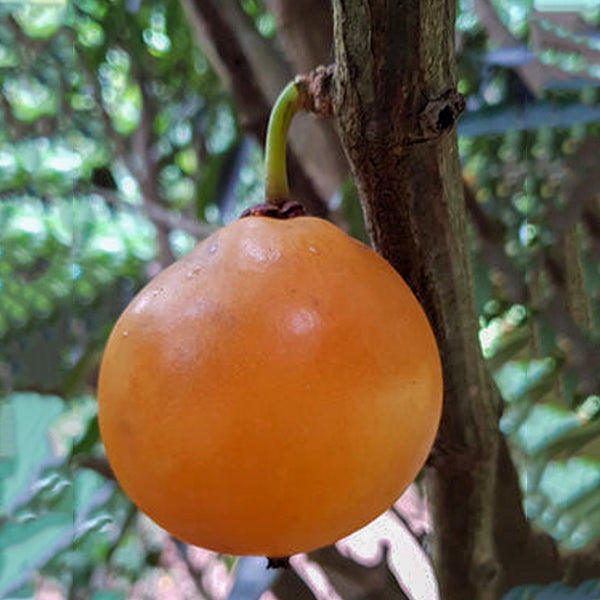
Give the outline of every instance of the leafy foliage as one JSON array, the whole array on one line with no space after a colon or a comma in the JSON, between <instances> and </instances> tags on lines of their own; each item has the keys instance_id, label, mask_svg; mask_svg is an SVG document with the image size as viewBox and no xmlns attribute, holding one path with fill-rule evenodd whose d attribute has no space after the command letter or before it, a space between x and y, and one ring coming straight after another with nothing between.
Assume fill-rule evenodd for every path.
<instances>
[{"instance_id":1,"label":"leafy foliage","mask_svg":"<svg viewBox=\"0 0 600 600\"><path fill-rule=\"evenodd\" d=\"M156 568L163 537L142 520L114 482L104 458L95 417L94 384L102 347L117 315L140 286L170 260L186 252L196 241L262 197L262 153L256 142L243 135L229 96L193 39L187 18L177 0L142 2L135 0L76 0L53 4L0 4L0 391L0 596L32 597L41 578L56 580L67 597L123 597L141 574ZM527 3L505 0L494 2L499 18L517 43L517 49L495 47L487 24L476 17L473 2L462 0L457 21L460 38L459 88L467 97L468 109L459 126L482 347L506 404L501 423L520 471L527 516L567 548L581 548L600 538L600 229L598 165L600 128L600 97L597 82L597 37L573 32L543 13L527 23ZM595 598L597 583L589 582L570 592L560 586L514 590L505 599ZM343 185L340 217L357 237L365 236L354 188ZM243 0L242 7L265 37L275 37L274 19L260 2ZM524 70L534 56L545 69L545 87L536 95L525 84ZM593 8L583 15L587 28L599 27L600 13ZM236 591L252 583L241 562ZM535 30L540 45L532 50L526 43Z\"/></svg>"},{"instance_id":2,"label":"leafy foliage","mask_svg":"<svg viewBox=\"0 0 600 600\"><path fill-rule=\"evenodd\" d=\"M576 588L570 588L559 584L555 584L548 586L529 586L512 590L503 600L592 600L598 597L600 586L599 582L587 581Z\"/></svg>"}]
</instances>

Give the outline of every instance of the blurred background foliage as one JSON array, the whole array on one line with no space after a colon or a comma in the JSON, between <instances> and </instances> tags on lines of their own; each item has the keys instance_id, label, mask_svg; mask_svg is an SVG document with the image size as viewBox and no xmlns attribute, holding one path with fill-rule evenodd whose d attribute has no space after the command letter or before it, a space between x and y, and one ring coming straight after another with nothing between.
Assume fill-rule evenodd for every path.
<instances>
[{"instance_id":1,"label":"blurred background foliage","mask_svg":"<svg viewBox=\"0 0 600 600\"><path fill-rule=\"evenodd\" d=\"M45 588L65 598L119 599L129 597L140 579L161 580L165 537L138 513L113 481L98 435L94 389L101 351L115 319L134 293L165 265L262 197L262 148L241 130L231 97L196 44L178 0L75 0L52 3L0 3L0 448L0 598L40 597ZM600 537L600 6L592 1L562 21L555 13L535 12L528 1L494 0L492 19L477 0L460 0L457 21L460 90L467 97L467 110L459 123L459 148L463 166L481 344L506 404L501 423L520 471L527 517L567 548L583 548ZM184 544L173 543L198 597L223 598L226 593L206 586L205 575L210 570L242 578L243 570L231 557L203 556L194 563ZM359 237L365 234L354 188L347 181L330 203L330 217ZM240 0L261 36L276 37L275 21L259 0ZM510 598L553 598L551 588L512 591ZM236 598L258 598L271 579L264 579L252 594ZM538 95L528 85L537 77Z\"/></svg>"}]
</instances>

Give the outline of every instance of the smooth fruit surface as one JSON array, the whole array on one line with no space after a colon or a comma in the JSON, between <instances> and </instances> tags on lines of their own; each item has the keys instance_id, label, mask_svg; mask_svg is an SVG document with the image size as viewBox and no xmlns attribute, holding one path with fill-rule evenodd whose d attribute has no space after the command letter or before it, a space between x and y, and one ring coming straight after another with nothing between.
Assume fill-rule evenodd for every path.
<instances>
[{"instance_id":1,"label":"smooth fruit surface","mask_svg":"<svg viewBox=\"0 0 600 600\"><path fill-rule=\"evenodd\" d=\"M407 285L381 257L324 220L308 217L281 220L250 216L222 228L156 277L134 298L117 322L106 347L99 378L99 424L109 461L122 487L138 507L169 532L187 542L225 553L283 556L327 545L363 526L389 507L417 475L433 443L441 412L442 378L437 346L426 317Z\"/></svg>"}]
</instances>

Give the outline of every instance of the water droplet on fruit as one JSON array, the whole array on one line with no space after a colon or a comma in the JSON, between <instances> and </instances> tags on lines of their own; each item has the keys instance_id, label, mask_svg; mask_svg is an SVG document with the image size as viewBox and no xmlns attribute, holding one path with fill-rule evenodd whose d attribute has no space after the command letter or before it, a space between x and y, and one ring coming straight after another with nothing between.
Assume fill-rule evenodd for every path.
<instances>
[{"instance_id":1,"label":"water droplet on fruit","mask_svg":"<svg viewBox=\"0 0 600 600\"><path fill-rule=\"evenodd\" d=\"M266 247L252 239L249 238L242 241L241 246L244 259L249 259L249 262L254 265L264 265L278 261L280 258L280 253L278 249L271 247Z\"/></svg>"},{"instance_id":2,"label":"water droplet on fruit","mask_svg":"<svg viewBox=\"0 0 600 600\"><path fill-rule=\"evenodd\" d=\"M312 254L317 254L318 252L316 248L312 246L309 246L309 252L314 253Z\"/></svg>"},{"instance_id":3,"label":"water droplet on fruit","mask_svg":"<svg viewBox=\"0 0 600 600\"><path fill-rule=\"evenodd\" d=\"M123 331L122 334L123 337L127 337L129 334L129 332L127 331Z\"/></svg>"},{"instance_id":4,"label":"water droplet on fruit","mask_svg":"<svg viewBox=\"0 0 600 600\"><path fill-rule=\"evenodd\" d=\"M202 268L201 266L196 266L186 274L186 279L191 279L195 277L201 272Z\"/></svg>"}]
</instances>

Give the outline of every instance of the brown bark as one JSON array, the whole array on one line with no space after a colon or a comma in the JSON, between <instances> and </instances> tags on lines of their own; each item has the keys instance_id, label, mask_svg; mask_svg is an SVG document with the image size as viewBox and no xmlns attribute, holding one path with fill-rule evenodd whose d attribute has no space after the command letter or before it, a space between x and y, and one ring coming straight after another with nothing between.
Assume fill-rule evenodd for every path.
<instances>
[{"instance_id":1,"label":"brown bark","mask_svg":"<svg viewBox=\"0 0 600 600\"><path fill-rule=\"evenodd\" d=\"M337 69L334 109L375 248L401 273L421 301L435 330L443 362L445 393L442 422L427 477L434 528L433 558L443 599L497 599L507 588L526 583L542 583L559 580L574 582L600 572L600 557L593 554L596 548L560 555L553 539L532 529L523 512L518 478L506 444L497 427L501 401L487 370L479 348L465 230L465 207L453 123L462 103L455 92L453 39L455 6L453 1L421 0L391 2L384 0L334 0ZM484 235L492 230L480 212L471 210L475 225Z\"/></svg>"},{"instance_id":2,"label":"brown bark","mask_svg":"<svg viewBox=\"0 0 600 600\"><path fill-rule=\"evenodd\" d=\"M309 557L318 563L341 598L345 600L408 600L407 596L389 568L387 559L388 548L383 545L380 559L375 565L369 566L360 565L351 559L342 555L334 545L310 553Z\"/></svg>"},{"instance_id":3,"label":"brown bark","mask_svg":"<svg viewBox=\"0 0 600 600\"><path fill-rule=\"evenodd\" d=\"M455 7L454 1L420 0L393 3L382 0L335 0L337 90L334 104L342 139L362 201L369 230L375 248L403 275L425 308L438 339L444 368L445 396L442 422L427 478L434 529L433 557L443 600L470 598L496 600L511 581L511 572L503 562L511 560L510 551L515 541L530 542L529 528L522 511L514 467L498 429L500 399L485 366L477 341L477 326L466 241L464 201L455 134L452 130L461 101L455 91L453 38ZM509 482L512 496L507 503L499 480ZM536 573L552 566L548 562L536 565Z\"/></svg>"}]
</instances>

